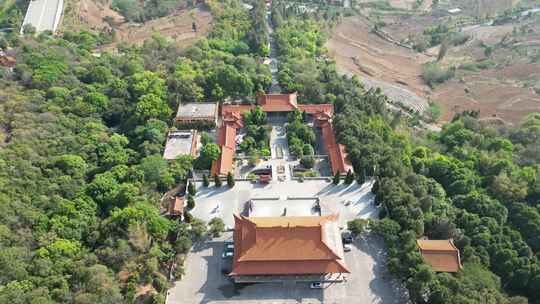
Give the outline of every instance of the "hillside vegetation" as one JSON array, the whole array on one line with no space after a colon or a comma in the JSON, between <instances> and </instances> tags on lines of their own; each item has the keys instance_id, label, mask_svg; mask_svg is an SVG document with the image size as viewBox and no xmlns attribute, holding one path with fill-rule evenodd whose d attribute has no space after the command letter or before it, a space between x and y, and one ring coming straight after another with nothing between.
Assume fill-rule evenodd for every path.
<instances>
[{"instance_id":1,"label":"hillside vegetation","mask_svg":"<svg viewBox=\"0 0 540 304\"><path fill-rule=\"evenodd\" d=\"M1 68L0 93L0 264L0 303L132 303L143 300L147 303L164 303L164 295L169 285L169 267L177 255L189 248L189 240L201 237L206 225L188 216L190 225L161 217L158 203L163 193L184 180L192 165L192 159L185 157L173 162L164 161L161 155L166 134L179 101L216 101L231 97L250 96L270 85L270 75L267 67L258 64L257 56L250 48L254 20L235 0L210 4L216 27L210 38L201 40L192 48L182 51L157 34L141 47L126 47L118 54L103 53L100 57L93 57L90 51L100 42L98 37L87 32L71 33L58 37L44 35L29 37L8 36L7 42L17 53L17 64L12 71ZM182 267L178 267L176 276L181 275Z\"/></svg>"},{"instance_id":2,"label":"hillside vegetation","mask_svg":"<svg viewBox=\"0 0 540 304\"><path fill-rule=\"evenodd\" d=\"M159 202L165 192L185 182L194 160L185 156L169 163L162 158L163 144L179 102L250 100L271 86L271 74L261 57L268 53L262 0L250 14L238 0L208 2L215 24L209 36L184 51L157 33L141 46L123 46L117 52L93 56L91 50L103 43L102 37L86 32L65 33L57 37L43 34L36 37L7 35L5 42L16 52L17 66L0 69L0 260L0 303L30 304L41 303L164 303L172 264L178 264L172 276L183 277L183 255L204 235L208 225L187 213L185 223L162 217ZM279 85L287 92L298 92L301 103L333 103L335 110L334 124L338 141L345 145L359 183L374 177L375 202L381 207L381 219L370 222L368 229L383 236L387 246L388 268L408 289L412 303L433 304L493 303L508 304L540 304L540 114L532 113L513 129L484 127L476 111L460 112L437 133L412 134L411 121L387 109L387 98L378 89L366 90L357 78L341 75L323 47L333 26L341 19L339 11L328 9L302 10L300 6L277 0L271 6L279 59ZM425 236L435 239L453 238L462 255L463 268L458 274L436 273L421 259L415 240ZM289 118L297 138L312 144L312 136L293 115ZM266 142L265 119L250 118L257 130L253 137ZM247 148L266 150L267 142ZM213 223L212 233L224 226Z\"/></svg>"}]
</instances>

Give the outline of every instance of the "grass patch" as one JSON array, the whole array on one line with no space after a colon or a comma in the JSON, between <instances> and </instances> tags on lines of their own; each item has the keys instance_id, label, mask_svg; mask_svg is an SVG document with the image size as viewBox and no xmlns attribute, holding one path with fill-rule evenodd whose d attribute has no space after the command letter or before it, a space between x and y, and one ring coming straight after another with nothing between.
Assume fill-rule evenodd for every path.
<instances>
[{"instance_id":1,"label":"grass patch","mask_svg":"<svg viewBox=\"0 0 540 304\"><path fill-rule=\"evenodd\" d=\"M459 65L459 69L470 71L475 71L484 70L495 66L496 64L493 60L489 59L485 59L480 61L474 62L470 62Z\"/></svg>"}]
</instances>

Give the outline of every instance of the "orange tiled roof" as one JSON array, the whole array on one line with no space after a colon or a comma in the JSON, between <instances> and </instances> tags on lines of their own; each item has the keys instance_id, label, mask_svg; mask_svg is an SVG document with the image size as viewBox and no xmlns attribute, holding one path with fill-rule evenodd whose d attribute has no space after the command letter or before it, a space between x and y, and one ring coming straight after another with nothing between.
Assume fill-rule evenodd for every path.
<instances>
[{"instance_id":1,"label":"orange tiled roof","mask_svg":"<svg viewBox=\"0 0 540 304\"><path fill-rule=\"evenodd\" d=\"M221 113L222 117L225 117L229 112L230 114L234 113L238 114L240 119L241 119L241 114L255 108L255 106L253 105L223 105L222 108Z\"/></svg>"},{"instance_id":2,"label":"orange tiled roof","mask_svg":"<svg viewBox=\"0 0 540 304\"><path fill-rule=\"evenodd\" d=\"M298 109L314 116L316 125L322 128L323 132L323 136L328 152L333 174L337 172L345 173L353 168L346 158L346 153L344 147L336 142L335 137L331 123L331 118L333 114L333 104L297 104L297 93L292 94L273 94L259 95L258 102L264 112L289 112ZM220 108L223 122L218 132L218 143L222 148L223 152L225 146L232 150L232 154L234 154L235 146L236 129L242 127L241 119L241 114L254 108L254 105L224 105ZM232 156L226 155L226 157L220 157L220 160L214 161L212 165L212 175L217 174L227 174L232 168ZM230 154L230 151L225 152Z\"/></svg>"},{"instance_id":3,"label":"orange tiled roof","mask_svg":"<svg viewBox=\"0 0 540 304\"><path fill-rule=\"evenodd\" d=\"M212 162L211 172L212 176L215 175L226 175L230 172L232 172L233 166L233 162L234 150L225 146L221 146L221 153L218 159L218 160Z\"/></svg>"},{"instance_id":4,"label":"orange tiled roof","mask_svg":"<svg viewBox=\"0 0 540 304\"><path fill-rule=\"evenodd\" d=\"M235 225L234 238L235 248L232 275L247 275L300 274L349 273L342 258L338 255L337 250L327 238L327 234L332 232L328 230L338 226L331 226L337 219L337 214L323 217L255 217L249 218L235 215Z\"/></svg>"},{"instance_id":5,"label":"orange tiled roof","mask_svg":"<svg viewBox=\"0 0 540 304\"><path fill-rule=\"evenodd\" d=\"M417 244L424 259L436 272L458 272L461 267L461 264L459 251L452 242L451 240L417 240Z\"/></svg>"},{"instance_id":6,"label":"orange tiled roof","mask_svg":"<svg viewBox=\"0 0 540 304\"><path fill-rule=\"evenodd\" d=\"M264 112L289 112L293 111L298 108L297 100L297 96L296 92L291 94L264 94L259 96L258 100L258 104L262 107Z\"/></svg>"},{"instance_id":7,"label":"orange tiled roof","mask_svg":"<svg viewBox=\"0 0 540 304\"><path fill-rule=\"evenodd\" d=\"M306 113L311 114L315 114L321 112L328 113L331 117L333 114L333 110L334 108L332 104L298 104L298 109L303 112L305 111Z\"/></svg>"},{"instance_id":8,"label":"orange tiled roof","mask_svg":"<svg viewBox=\"0 0 540 304\"><path fill-rule=\"evenodd\" d=\"M221 126L218 131L218 137L217 142L221 149L221 153L219 159L212 162L211 175L225 175L232 171L233 159L234 154L236 146L236 130L237 124L230 122L224 122Z\"/></svg>"},{"instance_id":9,"label":"orange tiled roof","mask_svg":"<svg viewBox=\"0 0 540 304\"><path fill-rule=\"evenodd\" d=\"M348 170L353 170L352 166L347 159L347 155L345 149L343 145L337 143L334 133L333 128L331 123L327 121L319 121L318 124L321 128L322 132L322 136L328 153L333 174L336 174L337 172L344 173L348 172Z\"/></svg>"}]
</instances>

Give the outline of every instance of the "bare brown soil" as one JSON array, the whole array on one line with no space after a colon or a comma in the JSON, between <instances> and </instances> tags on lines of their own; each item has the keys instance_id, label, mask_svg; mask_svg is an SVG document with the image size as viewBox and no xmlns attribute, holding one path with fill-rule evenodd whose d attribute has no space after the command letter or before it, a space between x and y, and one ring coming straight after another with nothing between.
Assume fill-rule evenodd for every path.
<instances>
[{"instance_id":1,"label":"bare brown soil","mask_svg":"<svg viewBox=\"0 0 540 304\"><path fill-rule=\"evenodd\" d=\"M480 110L480 117L501 120L507 123L517 123L530 112L540 111L540 96L525 84L540 78L540 64L529 62L526 57L520 57L515 54L506 54L503 49L492 56L498 67L480 71L458 70L455 77L443 84L431 89L426 85L421 77L422 64L434 60L434 58L399 46L382 39L369 31L370 27L360 16L346 18L336 28L327 46L340 68L357 75L380 81L392 85L397 85L441 106L443 114L439 121L444 122L450 120L455 113L467 110ZM473 39L464 45L451 50L441 64L449 65L485 59L484 51L480 46L480 40L490 45L500 43L512 30L512 25L473 28L469 31ZM393 35L399 31L399 39L406 37L410 31L418 33L422 31L422 27L429 25L430 19L426 16L406 17L398 17L383 29ZM524 38L511 43L523 43Z\"/></svg>"},{"instance_id":2,"label":"bare brown soil","mask_svg":"<svg viewBox=\"0 0 540 304\"><path fill-rule=\"evenodd\" d=\"M540 111L540 97L531 88L524 88L509 79L517 76L509 70L520 70L510 67L510 69L493 70L475 73L468 73L460 78L460 80L454 79L436 87L432 95L432 99L442 106L443 112L442 121L447 121L451 119L455 113L465 110L479 110L481 117L497 117L508 123L517 123L530 113ZM510 77L504 77L497 79L503 74L510 74Z\"/></svg>"},{"instance_id":3,"label":"bare brown soil","mask_svg":"<svg viewBox=\"0 0 540 304\"><path fill-rule=\"evenodd\" d=\"M349 17L344 19L342 23L335 28L334 33L327 45L331 54L336 60L338 65L353 73L366 77L375 79L402 86L419 95L424 95L429 88L424 83L421 77L421 64L428 61L429 57L405 48L397 46L384 40L371 32L367 23L357 17Z\"/></svg>"},{"instance_id":4,"label":"bare brown soil","mask_svg":"<svg viewBox=\"0 0 540 304\"><path fill-rule=\"evenodd\" d=\"M163 36L173 39L180 47L187 47L191 45L201 37L204 37L209 31L213 20L210 12L202 6L189 10L185 9L179 10L167 16L142 23L125 22L124 18L118 13L110 8L110 4L111 0L78 0L80 1L71 3L63 23L63 30L79 30L84 29L92 31L111 31L114 29L115 35L114 42L101 48L101 50L112 50L120 43L126 43L140 45L155 33L159 33ZM192 25L194 21L197 26L197 32L193 32Z\"/></svg>"}]
</instances>

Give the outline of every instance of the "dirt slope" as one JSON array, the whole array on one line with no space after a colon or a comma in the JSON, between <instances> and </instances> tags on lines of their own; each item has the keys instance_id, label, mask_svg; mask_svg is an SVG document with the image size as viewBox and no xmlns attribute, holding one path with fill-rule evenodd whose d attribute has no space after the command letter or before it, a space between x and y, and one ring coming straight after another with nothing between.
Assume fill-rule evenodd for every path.
<instances>
[{"instance_id":1,"label":"dirt slope","mask_svg":"<svg viewBox=\"0 0 540 304\"><path fill-rule=\"evenodd\" d=\"M140 45L153 34L157 32L166 37L171 38L177 42L179 46L186 47L192 45L197 39L206 35L211 28L212 16L210 12L202 6L196 8L191 10L181 9L167 16L142 23L125 22L124 18L118 13L110 8L111 0L80 0L78 1L70 2L67 6L64 19L62 23L62 30L77 30L104 31L110 31L114 28L116 37L114 43L104 46L102 50L110 50L115 48L118 43L125 42L132 44ZM193 32L192 27L194 21L197 25L198 32Z\"/></svg>"},{"instance_id":2,"label":"dirt slope","mask_svg":"<svg viewBox=\"0 0 540 304\"><path fill-rule=\"evenodd\" d=\"M340 68L360 76L370 79L369 83L374 82L378 83L383 82L387 83L390 90L394 87L402 88L400 95L407 90L421 98L426 96L428 89L421 78L421 64L429 60L429 57L395 45L370 32L368 24L357 17L347 17L335 29L332 37L326 45ZM427 101L420 101L423 105L412 104L411 108L426 107ZM403 102L406 103L410 100L404 98Z\"/></svg>"},{"instance_id":3,"label":"dirt slope","mask_svg":"<svg viewBox=\"0 0 540 304\"><path fill-rule=\"evenodd\" d=\"M540 96L524 84L540 78L540 63L533 64L525 60L514 59L510 62L504 60L512 55L500 52L493 57L496 62L501 63L500 67L479 71L458 70L454 78L441 85L436 86L433 90L425 85L421 77L422 64L435 59L385 41L369 31L369 27L362 17L346 17L341 24L337 26L327 46L341 69L357 75L371 79L371 83L380 84L381 88L397 86L402 89L397 95L405 104L410 103L412 108L422 102L417 97L433 101L441 106L443 113L440 121L449 121L455 113L465 110L480 110L481 117L496 117L507 123L517 123L530 112L540 111ZM441 63L445 65L460 60L474 61L483 58L483 50L477 46L482 40L493 45L512 30L511 26L473 28L467 32L476 39L450 52ZM404 90L412 92L418 96L403 94Z\"/></svg>"}]
</instances>

